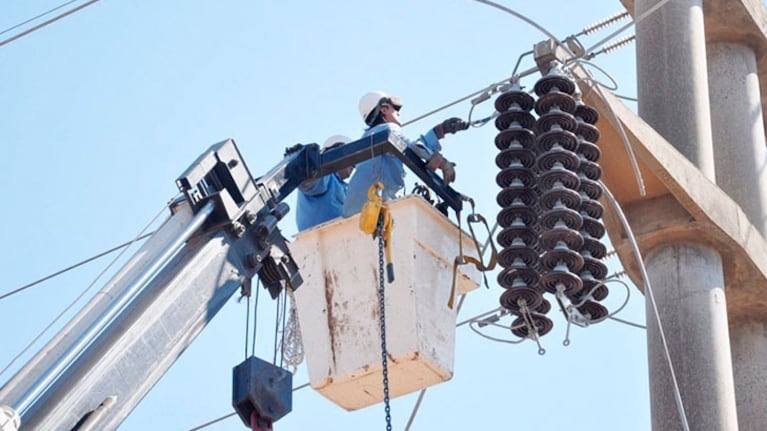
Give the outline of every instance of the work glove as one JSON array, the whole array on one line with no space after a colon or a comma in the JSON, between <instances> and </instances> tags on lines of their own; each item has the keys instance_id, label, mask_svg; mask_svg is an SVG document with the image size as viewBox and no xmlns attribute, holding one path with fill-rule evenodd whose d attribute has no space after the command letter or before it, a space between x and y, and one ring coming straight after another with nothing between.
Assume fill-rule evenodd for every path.
<instances>
[{"instance_id":1,"label":"work glove","mask_svg":"<svg viewBox=\"0 0 767 431\"><path fill-rule=\"evenodd\" d=\"M430 170L435 171L438 169L442 171L442 175L443 183L447 185L455 181L455 163L449 161L445 158L438 152L434 152L431 158L427 161L426 166Z\"/></svg>"},{"instance_id":2,"label":"work glove","mask_svg":"<svg viewBox=\"0 0 767 431\"><path fill-rule=\"evenodd\" d=\"M469 124L460 118L454 117L446 120L434 127L433 129L438 139L442 139L446 134L453 134L460 131L468 129Z\"/></svg>"}]
</instances>

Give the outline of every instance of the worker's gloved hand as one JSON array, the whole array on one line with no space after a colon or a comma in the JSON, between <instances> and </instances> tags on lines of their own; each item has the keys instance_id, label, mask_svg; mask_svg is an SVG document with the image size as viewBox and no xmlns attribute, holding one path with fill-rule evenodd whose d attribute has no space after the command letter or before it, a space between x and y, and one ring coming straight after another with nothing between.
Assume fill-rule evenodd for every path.
<instances>
[{"instance_id":1,"label":"worker's gloved hand","mask_svg":"<svg viewBox=\"0 0 767 431\"><path fill-rule=\"evenodd\" d=\"M446 120L434 127L433 129L438 139L442 139L446 134L453 134L460 131L468 129L469 124L460 118L454 117Z\"/></svg>"},{"instance_id":2,"label":"worker's gloved hand","mask_svg":"<svg viewBox=\"0 0 767 431\"><path fill-rule=\"evenodd\" d=\"M447 185L455 181L455 163L449 161L445 158L439 152L435 152L431 158L427 162L426 167L434 171L438 169L442 171L443 184Z\"/></svg>"}]
</instances>

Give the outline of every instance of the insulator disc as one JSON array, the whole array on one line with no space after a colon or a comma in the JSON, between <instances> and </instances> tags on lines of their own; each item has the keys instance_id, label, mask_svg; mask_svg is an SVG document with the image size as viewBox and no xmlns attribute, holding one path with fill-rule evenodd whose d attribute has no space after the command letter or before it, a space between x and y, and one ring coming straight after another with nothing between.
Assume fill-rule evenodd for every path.
<instances>
[{"instance_id":1,"label":"insulator disc","mask_svg":"<svg viewBox=\"0 0 767 431\"><path fill-rule=\"evenodd\" d=\"M585 192L589 198L596 200L600 198L603 192L601 185L597 182L588 178L584 175L579 177L581 183L580 184L579 190Z\"/></svg>"},{"instance_id":2,"label":"insulator disc","mask_svg":"<svg viewBox=\"0 0 767 431\"><path fill-rule=\"evenodd\" d=\"M538 241L538 245L545 250L549 250L554 249L558 242L564 242L571 250L578 250L584 245L584 237L576 230L568 228L564 226L559 225L551 229L542 232Z\"/></svg>"},{"instance_id":3,"label":"insulator disc","mask_svg":"<svg viewBox=\"0 0 767 431\"><path fill-rule=\"evenodd\" d=\"M582 282L580 278L572 272L566 271L551 271L542 275L539 281L539 286L547 292L555 294L560 286L563 288L563 292L568 295L574 295L582 289Z\"/></svg>"},{"instance_id":4,"label":"insulator disc","mask_svg":"<svg viewBox=\"0 0 767 431\"><path fill-rule=\"evenodd\" d=\"M508 247L511 245L515 238L519 238L523 243L529 246L534 246L537 242L538 236L534 229L531 227L523 225L517 226L511 226L503 229L497 236L497 243L502 247Z\"/></svg>"},{"instance_id":5,"label":"insulator disc","mask_svg":"<svg viewBox=\"0 0 767 431\"><path fill-rule=\"evenodd\" d=\"M592 238L599 239L603 237L605 233L605 228L601 221L588 216L582 216L582 226L580 229L588 233Z\"/></svg>"},{"instance_id":6,"label":"insulator disc","mask_svg":"<svg viewBox=\"0 0 767 431\"><path fill-rule=\"evenodd\" d=\"M553 229L557 222L561 221L568 227L576 230L580 230L583 222L583 218L577 211L564 207L559 207L544 212L540 219L540 224L546 229Z\"/></svg>"},{"instance_id":7,"label":"insulator disc","mask_svg":"<svg viewBox=\"0 0 767 431\"><path fill-rule=\"evenodd\" d=\"M574 273L578 273L584 265L584 258L577 251L564 247L557 246L553 249L547 251L542 255L540 257L540 263L551 272L566 272L563 268L557 266L563 264L567 266L567 270Z\"/></svg>"},{"instance_id":8,"label":"insulator disc","mask_svg":"<svg viewBox=\"0 0 767 431\"><path fill-rule=\"evenodd\" d=\"M597 163L588 159L580 159L580 165L578 171L583 172L585 176L589 179L596 181L600 179L602 174L601 166ZM586 141L581 141L581 143L586 143Z\"/></svg>"},{"instance_id":9,"label":"insulator disc","mask_svg":"<svg viewBox=\"0 0 767 431\"><path fill-rule=\"evenodd\" d=\"M543 153L539 154L537 161L537 166L540 171L547 171L553 169L556 163L561 163L564 168L573 171L577 170L580 164L580 160L576 153L567 150L558 146L556 146Z\"/></svg>"},{"instance_id":10,"label":"insulator disc","mask_svg":"<svg viewBox=\"0 0 767 431\"><path fill-rule=\"evenodd\" d=\"M495 145L500 151L510 147L515 141L525 148L532 148L535 143L535 135L532 130L514 126L509 128L498 133L495 138Z\"/></svg>"},{"instance_id":11,"label":"insulator disc","mask_svg":"<svg viewBox=\"0 0 767 431\"><path fill-rule=\"evenodd\" d=\"M539 306L536 307L532 310L538 313L543 314L547 314L551 309L551 303L547 300L544 298Z\"/></svg>"},{"instance_id":12,"label":"insulator disc","mask_svg":"<svg viewBox=\"0 0 767 431\"><path fill-rule=\"evenodd\" d=\"M592 278L588 279L582 277L583 283L583 288L581 294L586 294L590 292L593 299L597 301L602 301L608 296L609 292L608 288L599 280ZM596 289L593 288L597 285Z\"/></svg>"},{"instance_id":13,"label":"insulator disc","mask_svg":"<svg viewBox=\"0 0 767 431\"><path fill-rule=\"evenodd\" d=\"M510 267L502 270L497 277L498 284L505 288L515 288L514 285L527 286L533 286L538 282L539 276L538 272L535 269L527 267Z\"/></svg>"},{"instance_id":14,"label":"insulator disc","mask_svg":"<svg viewBox=\"0 0 767 431\"><path fill-rule=\"evenodd\" d=\"M541 173L540 173L537 181L538 187L542 190L547 190L559 187L564 187L569 189L578 190L580 187L580 177L574 172L558 166L556 166L549 170Z\"/></svg>"},{"instance_id":15,"label":"insulator disc","mask_svg":"<svg viewBox=\"0 0 767 431\"><path fill-rule=\"evenodd\" d=\"M573 133L562 129L558 129L554 128L537 136L537 149L542 152L548 151L556 145L557 145L569 151L575 152L579 146L579 140Z\"/></svg>"},{"instance_id":16,"label":"insulator disc","mask_svg":"<svg viewBox=\"0 0 767 431\"><path fill-rule=\"evenodd\" d=\"M591 301L587 301L577 308L584 316L588 318L591 323L595 323L604 320L609 314L607 308L597 302Z\"/></svg>"},{"instance_id":17,"label":"insulator disc","mask_svg":"<svg viewBox=\"0 0 767 431\"><path fill-rule=\"evenodd\" d=\"M582 247L580 248L581 252L588 252L593 258L598 259L602 259L606 256L607 252L606 247L602 242L596 239L589 237L584 237L584 241Z\"/></svg>"},{"instance_id":18,"label":"insulator disc","mask_svg":"<svg viewBox=\"0 0 767 431\"><path fill-rule=\"evenodd\" d=\"M533 226L537 219L537 215L533 208L525 206L512 206L503 209L498 213L497 220L498 224L502 227L509 227L518 217L526 225Z\"/></svg>"},{"instance_id":19,"label":"insulator disc","mask_svg":"<svg viewBox=\"0 0 767 431\"><path fill-rule=\"evenodd\" d=\"M503 150L496 156L495 161L497 166L502 169L507 168L517 161L523 166L530 168L534 166L536 158L536 154L533 150L524 148L516 144L515 145Z\"/></svg>"},{"instance_id":20,"label":"insulator disc","mask_svg":"<svg viewBox=\"0 0 767 431\"><path fill-rule=\"evenodd\" d=\"M601 219L604 213L604 208L600 202L590 198L584 194L581 201L580 212L597 219Z\"/></svg>"},{"instance_id":21,"label":"insulator disc","mask_svg":"<svg viewBox=\"0 0 767 431\"><path fill-rule=\"evenodd\" d=\"M576 107L576 103L573 97L568 94L555 90L540 97L535 103L535 110L538 115L541 116L555 109L557 109L572 114Z\"/></svg>"},{"instance_id":22,"label":"insulator disc","mask_svg":"<svg viewBox=\"0 0 767 431\"><path fill-rule=\"evenodd\" d=\"M584 257L584 264L581 271L586 271L590 272L595 279L602 280L607 276L608 271L607 267L604 263L599 260L592 257Z\"/></svg>"},{"instance_id":23,"label":"insulator disc","mask_svg":"<svg viewBox=\"0 0 767 431\"><path fill-rule=\"evenodd\" d=\"M521 205L532 207L537 199L538 196L534 189L530 188L510 188L504 188L497 196L497 202L500 207L505 208L514 205L519 205L519 203L515 204L515 200L521 201Z\"/></svg>"},{"instance_id":24,"label":"insulator disc","mask_svg":"<svg viewBox=\"0 0 767 431\"><path fill-rule=\"evenodd\" d=\"M496 182L500 187L504 188L512 186L517 187L523 187L528 188L533 187L536 183L535 175L532 169L519 165L519 167L511 167L501 170L496 177Z\"/></svg>"},{"instance_id":25,"label":"insulator disc","mask_svg":"<svg viewBox=\"0 0 767 431\"><path fill-rule=\"evenodd\" d=\"M539 337L545 335L551 331L553 327L553 322L546 317L538 315L531 315L530 318L534 326ZM522 338L527 338L531 336L531 332L525 323L524 317L520 316L512 322L512 327L511 332L516 336Z\"/></svg>"},{"instance_id":26,"label":"insulator disc","mask_svg":"<svg viewBox=\"0 0 767 431\"><path fill-rule=\"evenodd\" d=\"M544 300L542 293L535 289L525 286L521 287L514 287L507 289L500 297L500 305L515 314L519 314L522 306L527 306L530 310L540 306Z\"/></svg>"},{"instance_id":27,"label":"insulator disc","mask_svg":"<svg viewBox=\"0 0 767 431\"><path fill-rule=\"evenodd\" d=\"M575 85L574 81L555 72L556 73L550 73L540 78L534 85L534 91L538 96L542 96L553 91L559 91L571 95L575 93Z\"/></svg>"},{"instance_id":28,"label":"insulator disc","mask_svg":"<svg viewBox=\"0 0 767 431\"><path fill-rule=\"evenodd\" d=\"M540 134L548 131L557 126L562 129L572 132L576 130L577 124L575 117L568 113L558 109L552 109L551 111L539 117L535 124L534 130Z\"/></svg>"},{"instance_id":29,"label":"insulator disc","mask_svg":"<svg viewBox=\"0 0 767 431\"><path fill-rule=\"evenodd\" d=\"M600 136L600 132L598 128L586 122L582 121L578 121L577 126L574 132L577 135L588 141L595 143L599 140Z\"/></svg>"},{"instance_id":30,"label":"insulator disc","mask_svg":"<svg viewBox=\"0 0 767 431\"><path fill-rule=\"evenodd\" d=\"M513 124L516 123L522 128L531 129L535 126L536 118L528 111L522 110L513 106L510 110L501 113L495 120L495 125L498 130L504 130L508 128Z\"/></svg>"},{"instance_id":31,"label":"insulator disc","mask_svg":"<svg viewBox=\"0 0 767 431\"><path fill-rule=\"evenodd\" d=\"M596 124L599 118L598 111L594 108L588 105L582 103L578 103L575 112L575 116L590 124Z\"/></svg>"},{"instance_id":32,"label":"insulator disc","mask_svg":"<svg viewBox=\"0 0 767 431\"><path fill-rule=\"evenodd\" d=\"M502 267L507 268L511 267L514 265L520 265L516 260L521 260L526 266L530 267L538 261L538 253L532 248L523 243L518 245L513 245L503 248L498 254L498 262Z\"/></svg>"},{"instance_id":33,"label":"insulator disc","mask_svg":"<svg viewBox=\"0 0 767 431\"><path fill-rule=\"evenodd\" d=\"M498 96L495 101L495 107L498 112L503 112L508 110L513 105L518 105L523 111L529 111L533 108L535 101L533 97L526 92L517 90L511 90L503 93Z\"/></svg>"},{"instance_id":34,"label":"insulator disc","mask_svg":"<svg viewBox=\"0 0 767 431\"><path fill-rule=\"evenodd\" d=\"M557 184L556 186L542 193L538 201L541 207L546 210L554 209L558 202L568 208L578 210L581 205L581 195L576 191Z\"/></svg>"}]
</instances>

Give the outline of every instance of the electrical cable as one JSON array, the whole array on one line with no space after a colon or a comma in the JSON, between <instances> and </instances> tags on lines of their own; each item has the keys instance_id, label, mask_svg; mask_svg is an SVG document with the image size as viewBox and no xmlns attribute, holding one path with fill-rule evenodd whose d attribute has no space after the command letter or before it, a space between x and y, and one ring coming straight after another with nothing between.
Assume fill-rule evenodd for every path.
<instances>
[{"instance_id":1,"label":"electrical cable","mask_svg":"<svg viewBox=\"0 0 767 431\"><path fill-rule=\"evenodd\" d=\"M13 36L4 40L0 41L0 47L19 39L50 24L87 7L99 1L100 0L90 0L90 1L54 17L46 21L20 33Z\"/></svg>"},{"instance_id":2,"label":"electrical cable","mask_svg":"<svg viewBox=\"0 0 767 431\"><path fill-rule=\"evenodd\" d=\"M129 246L136 242L147 238L156 232L153 231L121 244L82 261L27 284L1 295L0 296L0 300L25 290L43 282L65 273L76 268L113 252Z\"/></svg>"},{"instance_id":3,"label":"electrical cable","mask_svg":"<svg viewBox=\"0 0 767 431\"><path fill-rule=\"evenodd\" d=\"M107 265L83 291L68 305L45 327L15 356L11 360L0 372L0 376L4 373L22 356L60 319L77 303L83 298L83 297L125 252L130 245L143 238L154 233L143 234L166 210L168 207L164 206L157 214L139 233L134 239L118 247L114 248L110 252L120 248L124 247L122 251ZM46 279L64 272L70 269L66 269L44 279ZM93 260L95 258L91 258L83 263Z\"/></svg>"},{"instance_id":4,"label":"electrical cable","mask_svg":"<svg viewBox=\"0 0 767 431\"><path fill-rule=\"evenodd\" d=\"M13 30L22 26L38 19L77 1L79 0L70 0L62 4L37 15L22 22L8 28L4 30L0 31L0 35L7 33Z\"/></svg>"},{"instance_id":5,"label":"electrical cable","mask_svg":"<svg viewBox=\"0 0 767 431\"><path fill-rule=\"evenodd\" d=\"M613 207L620 220L638 264L646 294L650 302L654 317L658 326L659 333L667 362L673 386L675 401L684 431L690 431L689 425L687 420L679 386L674 369L668 345L663 328L658 308L640 250L630 225L617 200L606 186L602 182L602 187L604 191L604 195Z\"/></svg>"},{"instance_id":6,"label":"electrical cable","mask_svg":"<svg viewBox=\"0 0 767 431\"><path fill-rule=\"evenodd\" d=\"M211 425L215 424L231 417L237 415L236 411L228 414L195 427L188 430L189 431L198 431L207 427Z\"/></svg>"}]
</instances>

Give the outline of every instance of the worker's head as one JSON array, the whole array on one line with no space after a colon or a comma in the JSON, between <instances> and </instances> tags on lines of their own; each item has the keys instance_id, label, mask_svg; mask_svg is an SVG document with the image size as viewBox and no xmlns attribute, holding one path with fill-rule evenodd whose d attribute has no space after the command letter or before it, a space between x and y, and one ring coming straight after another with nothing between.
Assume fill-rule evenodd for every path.
<instances>
[{"instance_id":1,"label":"worker's head","mask_svg":"<svg viewBox=\"0 0 767 431\"><path fill-rule=\"evenodd\" d=\"M394 123L401 126L399 111L402 106L401 99L395 96L391 96L381 91L374 91L366 94L360 99L359 106L360 115L367 125L371 127L383 123Z\"/></svg>"},{"instance_id":2,"label":"worker's head","mask_svg":"<svg viewBox=\"0 0 767 431\"><path fill-rule=\"evenodd\" d=\"M323 153L328 150L342 146L352 141L349 137L342 135L335 135L328 138L323 145L321 150ZM354 169L354 165L350 167L344 168L335 172L342 180L350 177Z\"/></svg>"}]
</instances>

